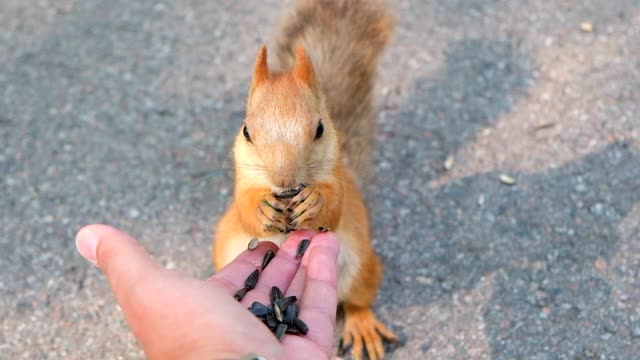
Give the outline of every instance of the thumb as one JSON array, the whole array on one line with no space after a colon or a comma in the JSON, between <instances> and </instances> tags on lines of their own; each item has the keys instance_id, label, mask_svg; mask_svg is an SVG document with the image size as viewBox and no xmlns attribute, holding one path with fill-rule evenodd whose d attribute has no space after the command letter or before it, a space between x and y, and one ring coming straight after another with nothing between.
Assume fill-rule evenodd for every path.
<instances>
[{"instance_id":1,"label":"thumb","mask_svg":"<svg viewBox=\"0 0 640 360\"><path fill-rule=\"evenodd\" d=\"M156 263L139 243L132 237L112 227L104 225L89 225L82 228L76 236L76 246L79 253L86 259L100 268L107 278L113 290L116 297L121 304L126 303L129 295L136 293L136 286L155 274L164 269Z\"/></svg>"}]
</instances>

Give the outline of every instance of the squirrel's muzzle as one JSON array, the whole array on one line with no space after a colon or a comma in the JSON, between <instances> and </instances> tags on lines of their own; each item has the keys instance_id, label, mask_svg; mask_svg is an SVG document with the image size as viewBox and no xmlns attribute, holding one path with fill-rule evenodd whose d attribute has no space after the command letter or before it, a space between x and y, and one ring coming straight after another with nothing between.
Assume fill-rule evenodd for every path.
<instances>
[{"instance_id":1,"label":"squirrel's muzzle","mask_svg":"<svg viewBox=\"0 0 640 360\"><path fill-rule=\"evenodd\" d=\"M269 158L266 162L269 178L273 185L276 187L287 189L296 187L298 185L297 176L299 172L300 162L297 157L297 151L292 147L281 147L275 151L271 151L267 154L262 154Z\"/></svg>"}]
</instances>

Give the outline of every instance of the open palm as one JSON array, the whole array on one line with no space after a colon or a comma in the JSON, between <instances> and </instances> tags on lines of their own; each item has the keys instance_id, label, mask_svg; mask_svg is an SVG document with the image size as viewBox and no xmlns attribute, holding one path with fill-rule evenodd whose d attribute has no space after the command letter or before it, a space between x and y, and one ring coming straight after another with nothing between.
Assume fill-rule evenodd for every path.
<instances>
[{"instance_id":1,"label":"open palm","mask_svg":"<svg viewBox=\"0 0 640 360\"><path fill-rule=\"evenodd\" d=\"M76 241L80 253L99 267L106 275L130 327L150 359L190 358L195 359L237 359L252 352L267 359L328 359L331 355L337 302L336 289L336 261L339 247L337 238L331 233L315 234L309 231L297 231L278 249L273 243L263 242L254 250L247 250L209 279L199 280L177 272L164 269L150 257L135 239L113 228L102 225L90 225L79 231ZM300 308L299 318L308 325L309 331L306 336L287 335L279 342L268 328L246 309L255 301L268 304L271 286L277 286L288 295L297 295ZM261 274L255 289L248 292L240 304L232 295L243 286L248 275L261 265L264 254L269 250L276 252L276 256ZM300 241L305 238L313 240L303 258L296 258L296 250Z\"/></svg>"}]
</instances>

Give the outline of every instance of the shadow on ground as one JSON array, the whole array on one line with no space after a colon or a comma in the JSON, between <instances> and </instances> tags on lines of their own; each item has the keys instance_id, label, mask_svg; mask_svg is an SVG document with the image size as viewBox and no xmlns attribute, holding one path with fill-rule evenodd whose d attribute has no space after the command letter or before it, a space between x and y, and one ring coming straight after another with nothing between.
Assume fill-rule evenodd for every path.
<instances>
[{"instance_id":1,"label":"shadow on ground","mask_svg":"<svg viewBox=\"0 0 640 360\"><path fill-rule=\"evenodd\" d=\"M379 299L382 307L406 307L431 304L450 297L458 291L474 289L486 276L494 276L493 294L484 311L485 334L494 358L546 355L552 353L584 357L617 356L638 351L638 334L630 333L640 325L632 310L618 306L610 285L594 264L607 265L615 254L618 240L617 226L639 202L640 153L626 143L615 143L582 159L542 172L513 174L518 182L513 186L501 184L498 173L483 173L452 181L438 188L428 188L426 183L442 174L443 159L511 109L514 101L525 93L532 66L530 61L519 54L514 44L484 40L467 40L450 45L445 68L430 79L418 79L413 102L420 104L416 112L387 112L386 116L398 119L382 130L377 160L379 167L374 189L396 189L377 193L372 202L377 248L385 264L385 280ZM397 177L408 166L422 177L409 179ZM615 269L625 275L633 276L633 269ZM411 117L420 117L422 122L408 122Z\"/></svg>"}]
</instances>

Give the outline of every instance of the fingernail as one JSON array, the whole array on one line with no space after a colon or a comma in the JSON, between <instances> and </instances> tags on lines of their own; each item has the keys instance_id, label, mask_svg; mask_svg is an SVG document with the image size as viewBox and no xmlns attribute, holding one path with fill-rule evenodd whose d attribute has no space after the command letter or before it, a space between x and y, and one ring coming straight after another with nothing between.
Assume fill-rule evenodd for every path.
<instances>
[{"instance_id":1,"label":"fingernail","mask_svg":"<svg viewBox=\"0 0 640 360\"><path fill-rule=\"evenodd\" d=\"M79 253L88 261L92 263L97 266L97 258L96 251L99 240L97 236L90 232L85 231L81 231L77 236L76 241L76 246Z\"/></svg>"}]
</instances>

